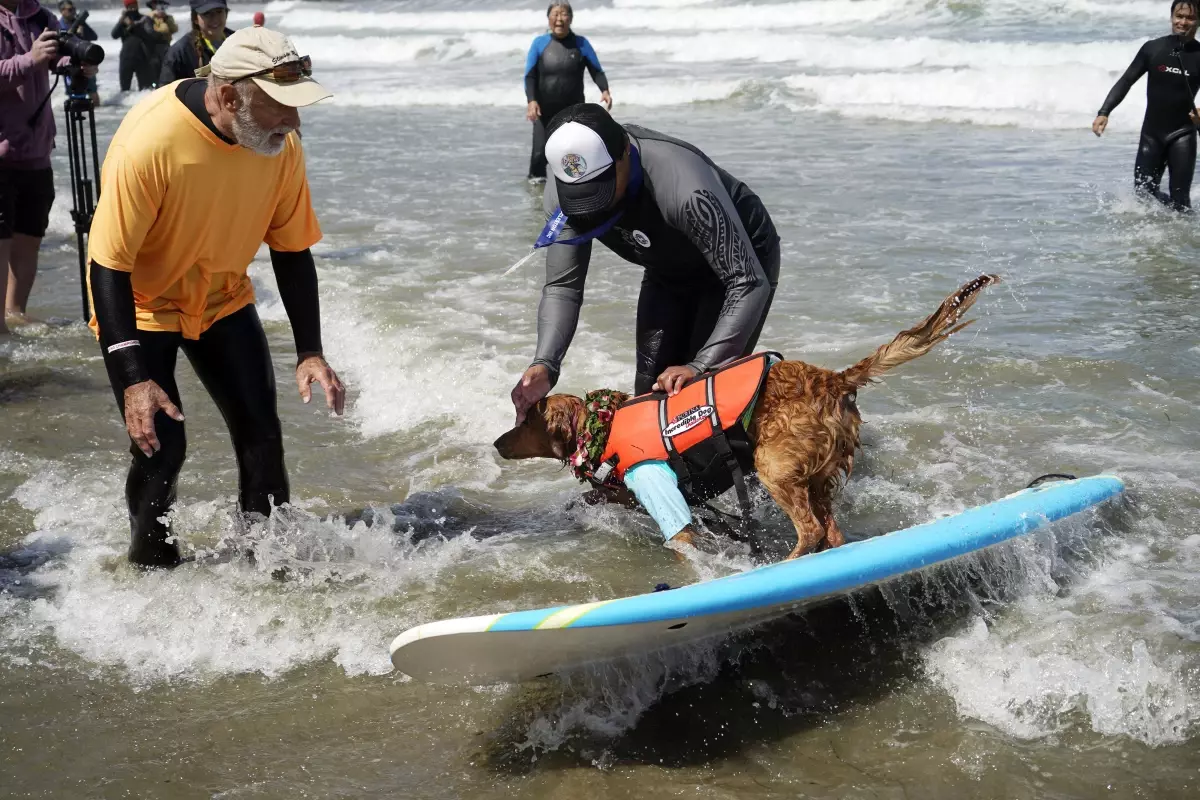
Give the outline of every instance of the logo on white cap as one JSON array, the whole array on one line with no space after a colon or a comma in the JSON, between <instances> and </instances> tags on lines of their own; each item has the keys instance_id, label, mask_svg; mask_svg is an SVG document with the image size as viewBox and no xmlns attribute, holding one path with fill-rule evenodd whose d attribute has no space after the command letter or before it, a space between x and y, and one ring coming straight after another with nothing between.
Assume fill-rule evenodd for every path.
<instances>
[{"instance_id":1,"label":"logo on white cap","mask_svg":"<svg viewBox=\"0 0 1200 800\"><path fill-rule=\"evenodd\" d=\"M546 150L547 160L556 178L565 183L583 183L606 169L614 163L599 134L583 124L572 121L560 126L547 141Z\"/></svg>"},{"instance_id":2,"label":"logo on white cap","mask_svg":"<svg viewBox=\"0 0 1200 800\"><path fill-rule=\"evenodd\" d=\"M585 159L579 154L570 153L562 157L562 165L564 173L572 178L576 178L584 174L587 169L587 164Z\"/></svg>"}]
</instances>

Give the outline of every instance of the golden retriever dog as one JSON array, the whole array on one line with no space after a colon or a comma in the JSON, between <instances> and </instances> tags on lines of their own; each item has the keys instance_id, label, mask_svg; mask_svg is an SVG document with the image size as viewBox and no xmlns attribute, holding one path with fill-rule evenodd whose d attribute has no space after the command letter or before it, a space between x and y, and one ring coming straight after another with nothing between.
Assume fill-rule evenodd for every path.
<instances>
[{"instance_id":1,"label":"golden retriever dog","mask_svg":"<svg viewBox=\"0 0 1200 800\"><path fill-rule=\"evenodd\" d=\"M961 286L921 323L898 334L894 339L848 369L838 372L788 359L771 366L752 414L748 433L754 445L753 462L758 478L795 526L798 542L787 558L794 558L819 549L841 546L845 540L831 512L836 493L852 472L855 454L859 447L860 414L856 404L857 391L888 371L925 354L942 341L973 322L961 320L985 287L1000 282L998 275L982 275ZM576 451L577 432L582 430L587 413L582 398L561 394L548 396L531 409L523 423L502 435L494 444L503 459L551 458L564 462ZM691 531L689 527L675 537L691 544Z\"/></svg>"}]
</instances>

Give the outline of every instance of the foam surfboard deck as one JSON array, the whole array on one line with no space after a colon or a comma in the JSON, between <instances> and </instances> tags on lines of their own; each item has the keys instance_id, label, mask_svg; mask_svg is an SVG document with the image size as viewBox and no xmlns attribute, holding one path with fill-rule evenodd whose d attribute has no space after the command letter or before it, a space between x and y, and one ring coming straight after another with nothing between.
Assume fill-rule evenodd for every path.
<instances>
[{"instance_id":1,"label":"foam surfboard deck","mask_svg":"<svg viewBox=\"0 0 1200 800\"><path fill-rule=\"evenodd\" d=\"M814 554L667 591L582 604L438 621L417 626L399 635L390 646L393 666L416 679L447 684L513 682L728 634L859 589L953 560L1003 542L1090 507L1123 492L1124 484L1118 477L1103 475L1037 486L942 519Z\"/></svg>"}]
</instances>

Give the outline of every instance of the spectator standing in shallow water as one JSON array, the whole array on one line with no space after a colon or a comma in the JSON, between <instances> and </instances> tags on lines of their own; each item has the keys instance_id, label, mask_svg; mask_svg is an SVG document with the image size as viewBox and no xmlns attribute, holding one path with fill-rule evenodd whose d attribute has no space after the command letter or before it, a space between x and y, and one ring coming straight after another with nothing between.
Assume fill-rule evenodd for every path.
<instances>
[{"instance_id":1,"label":"spectator standing in shallow water","mask_svg":"<svg viewBox=\"0 0 1200 800\"><path fill-rule=\"evenodd\" d=\"M214 54L224 41L233 31L226 27L228 8L226 0L190 0L191 20L191 31L173 44L167 52L158 79L158 85L164 85L175 81L194 77L197 69L208 64Z\"/></svg>"},{"instance_id":2,"label":"spectator standing in shallow water","mask_svg":"<svg viewBox=\"0 0 1200 800\"><path fill-rule=\"evenodd\" d=\"M68 30L75 21L77 16L77 9L71 0L61 0L57 6L60 13L59 28L63 31ZM81 23L77 29L78 36L85 41L98 41L98 33L85 22ZM98 106L100 102L96 77L92 76L88 80L87 90L89 98L94 106Z\"/></svg>"},{"instance_id":3,"label":"spectator standing in shallow water","mask_svg":"<svg viewBox=\"0 0 1200 800\"><path fill-rule=\"evenodd\" d=\"M527 103L527 118L533 125L533 139L528 177L533 181L544 182L546 174L545 147L545 129L558 112L570 106L584 102L584 69L588 71L602 94L602 102L611 111L612 101L606 76L593 48L586 39L572 32L573 10L566 0L552 0L547 12L549 31L534 40L528 53L525 68L525 88Z\"/></svg>"},{"instance_id":4,"label":"spectator standing in shallow water","mask_svg":"<svg viewBox=\"0 0 1200 800\"><path fill-rule=\"evenodd\" d=\"M1190 211L1190 190L1193 179L1197 150L1197 126L1200 122L1195 105L1195 95L1200 86L1200 45L1195 39L1200 13L1200 0L1173 0L1171 7L1172 34L1148 42L1141 47L1130 66L1109 92L1091 128L1097 137L1105 131L1109 116L1143 74L1147 74L1147 102L1135 167L1135 191L1154 198L1177 211ZM1170 168L1169 195L1163 194L1159 188L1164 171Z\"/></svg>"},{"instance_id":5,"label":"spectator standing in shallow water","mask_svg":"<svg viewBox=\"0 0 1200 800\"><path fill-rule=\"evenodd\" d=\"M150 73L156 82L171 44L172 38L178 31L178 27L173 16L166 12L169 5L168 0L150 0L148 4L152 11L150 17L157 39L154 44L150 69Z\"/></svg>"},{"instance_id":6,"label":"spectator standing in shallow water","mask_svg":"<svg viewBox=\"0 0 1200 800\"><path fill-rule=\"evenodd\" d=\"M119 79L121 91L130 91L135 74L139 90L151 88L154 82L151 67L154 44L156 40L152 22L138 10L138 0L125 0L123 12L112 30L112 38L121 40L122 44L119 60Z\"/></svg>"}]
</instances>

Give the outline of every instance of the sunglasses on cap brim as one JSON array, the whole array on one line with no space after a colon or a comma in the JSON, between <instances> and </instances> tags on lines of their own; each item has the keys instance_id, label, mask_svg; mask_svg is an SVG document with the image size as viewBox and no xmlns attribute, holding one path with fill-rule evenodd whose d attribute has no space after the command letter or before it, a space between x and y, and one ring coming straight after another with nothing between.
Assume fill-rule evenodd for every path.
<instances>
[{"instance_id":1,"label":"sunglasses on cap brim","mask_svg":"<svg viewBox=\"0 0 1200 800\"><path fill-rule=\"evenodd\" d=\"M311 77L312 73L311 57L303 56L299 60L283 63L267 69L237 78L230 83L234 83L256 77L266 77L276 83L283 84L294 83L305 77Z\"/></svg>"}]
</instances>

